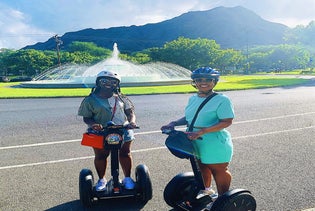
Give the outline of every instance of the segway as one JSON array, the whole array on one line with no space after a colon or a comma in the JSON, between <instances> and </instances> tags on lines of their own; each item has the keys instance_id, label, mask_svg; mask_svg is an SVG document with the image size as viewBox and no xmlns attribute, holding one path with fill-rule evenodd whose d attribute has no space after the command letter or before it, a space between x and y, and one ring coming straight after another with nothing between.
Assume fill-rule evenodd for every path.
<instances>
[{"instance_id":1,"label":"segway","mask_svg":"<svg viewBox=\"0 0 315 211\"><path fill-rule=\"evenodd\" d=\"M256 211L256 202L250 191L243 189L237 189L231 190L218 197L218 194L207 195L197 199L198 192L204 188L203 182L197 159L194 153L194 149L191 142L187 137L186 133L182 131L172 130L163 130L162 133L169 135L165 142L165 143L170 152L177 157L183 159L189 159L192 167L193 172L189 172L181 173L172 178L170 182L166 186L164 190L164 199L167 204L175 209L191 211L191 210L196 211L204 210L213 211ZM213 202L210 207L206 206Z\"/></svg>"},{"instance_id":2,"label":"segway","mask_svg":"<svg viewBox=\"0 0 315 211\"><path fill-rule=\"evenodd\" d=\"M94 147L104 147L110 150L111 156L111 179L107 183L105 190L101 191L96 191L94 184L94 177L92 171L89 169L82 169L79 176L79 190L80 200L85 207L91 207L96 201L101 199L120 198L133 197L139 202L144 204L148 202L152 197L152 186L148 168L143 164L136 166L135 173L135 188L131 190L125 189L122 183L119 178L119 150L122 146L124 129L127 127L123 125L116 125L112 122L109 122L107 126L101 131L95 131L89 128L88 132L83 135L90 137L83 143L83 137L82 142L83 145L91 146L91 144L85 142L93 142Z\"/></svg>"}]
</instances>

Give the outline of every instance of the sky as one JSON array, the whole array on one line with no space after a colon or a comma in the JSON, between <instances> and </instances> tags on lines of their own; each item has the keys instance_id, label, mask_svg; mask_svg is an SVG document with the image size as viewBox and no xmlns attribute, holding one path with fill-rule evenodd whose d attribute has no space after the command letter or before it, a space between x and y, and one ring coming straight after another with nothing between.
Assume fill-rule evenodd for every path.
<instances>
[{"instance_id":1,"label":"sky","mask_svg":"<svg viewBox=\"0 0 315 211\"><path fill-rule=\"evenodd\" d=\"M73 32L88 28L101 29L120 26L143 25L150 23L155 23L170 19L191 11L203 11L212 9L219 6L231 7L242 6L254 12L264 19L272 22L281 23L292 28L298 25L302 25L306 26L313 20L315 20L315 0L0 0L0 48L19 49L28 45L32 45L38 42L44 42L55 35L61 36L68 32Z\"/></svg>"}]
</instances>

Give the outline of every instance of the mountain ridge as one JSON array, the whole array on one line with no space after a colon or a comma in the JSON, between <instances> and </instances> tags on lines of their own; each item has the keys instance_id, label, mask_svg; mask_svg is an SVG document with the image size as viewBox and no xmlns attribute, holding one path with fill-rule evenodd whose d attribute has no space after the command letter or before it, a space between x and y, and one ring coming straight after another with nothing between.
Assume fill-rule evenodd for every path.
<instances>
[{"instance_id":1,"label":"mountain ridge","mask_svg":"<svg viewBox=\"0 0 315 211\"><path fill-rule=\"evenodd\" d=\"M148 48L157 47L162 47L165 43L176 39L179 37L184 37L192 39L203 38L215 40L222 48L226 48L243 49L250 46L263 45L284 44L283 36L285 32L289 27L279 23L270 22L263 19L252 11L241 6L231 7L223 7L223 6L204 11L191 11L180 15L171 19L156 23L150 23L138 26L133 25L127 26L112 27L103 29L96 29L88 28L73 32L68 32L59 38L63 41L60 49L66 50L70 43L74 41L88 42L92 42L101 47L112 49L113 44L117 42L121 52L129 53L143 50ZM51 38L46 41L27 46L22 49L50 50L54 50L56 46L55 38Z\"/></svg>"}]
</instances>

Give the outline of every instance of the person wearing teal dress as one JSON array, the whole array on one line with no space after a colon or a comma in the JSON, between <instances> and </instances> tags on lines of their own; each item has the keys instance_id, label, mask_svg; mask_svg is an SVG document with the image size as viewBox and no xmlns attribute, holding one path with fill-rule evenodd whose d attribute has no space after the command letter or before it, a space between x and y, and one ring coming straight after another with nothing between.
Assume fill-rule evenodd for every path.
<instances>
[{"instance_id":1,"label":"person wearing teal dress","mask_svg":"<svg viewBox=\"0 0 315 211\"><path fill-rule=\"evenodd\" d=\"M210 101L206 103L200 111L196 120L192 131L187 132L188 138L192 141L203 179L205 189L200 191L196 198L199 198L205 195L211 195L216 192L211 187L212 175L215 181L217 189L219 195L221 195L229 190L232 177L228 169L228 166L232 159L233 153L233 145L230 133L225 129L232 124L234 116L234 109L231 100L224 94L217 93ZM190 125L197 110L202 102L209 96L214 94L213 88L214 88L219 80L219 72L209 67L203 67L195 70L191 73L192 84L198 91L197 93L192 95L189 99L185 109L185 116L162 127L161 129L174 129L175 126L185 125L189 126Z\"/></svg>"}]
</instances>

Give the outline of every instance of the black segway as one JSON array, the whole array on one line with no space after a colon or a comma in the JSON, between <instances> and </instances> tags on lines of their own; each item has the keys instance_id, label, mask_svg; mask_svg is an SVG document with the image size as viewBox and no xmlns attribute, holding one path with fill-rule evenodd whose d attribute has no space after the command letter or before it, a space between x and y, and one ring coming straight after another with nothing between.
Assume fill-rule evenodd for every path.
<instances>
[{"instance_id":1,"label":"black segway","mask_svg":"<svg viewBox=\"0 0 315 211\"><path fill-rule=\"evenodd\" d=\"M256 202L250 191L243 189L237 189L231 190L218 197L217 194L209 195L196 199L199 190L204 189L204 186L201 174L191 141L187 137L183 131L171 130L165 130L161 132L169 135L167 139L166 138L165 144L172 154L181 159L189 159L192 167L193 172L188 172L179 174L172 178L172 179L166 186L164 190L164 199L167 204L172 207L181 210L196 210L222 211L256 211ZM212 202L211 208L207 207Z\"/></svg>"},{"instance_id":2,"label":"black segway","mask_svg":"<svg viewBox=\"0 0 315 211\"><path fill-rule=\"evenodd\" d=\"M105 148L111 150L111 175L112 177L107 183L105 190L101 191L95 191L93 172L89 169L82 169L79 176L79 188L80 200L85 207L90 207L99 199L120 198L133 197L137 200L144 204L148 202L152 197L152 186L148 168L142 164L136 166L135 173L135 188L131 190L125 189L123 185L119 179L119 150L122 145L124 129L127 127L123 125L116 125L111 122L101 131L95 131L91 130L87 132L97 136L101 136Z\"/></svg>"}]
</instances>

